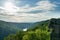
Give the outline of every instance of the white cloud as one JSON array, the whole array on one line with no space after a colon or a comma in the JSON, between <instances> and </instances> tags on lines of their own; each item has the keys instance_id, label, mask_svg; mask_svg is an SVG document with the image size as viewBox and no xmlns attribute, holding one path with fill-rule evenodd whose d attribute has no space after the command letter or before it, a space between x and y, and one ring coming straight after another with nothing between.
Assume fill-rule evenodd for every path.
<instances>
[{"instance_id":1,"label":"white cloud","mask_svg":"<svg viewBox=\"0 0 60 40\"><path fill-rule=\"evenodd\" d=\"M53 7L57 7L55 6L57 5L50 3L50 1L41 1L37 3L38 7L36 7L42 10L53 10L55 8Z\"/></svg>"},{"instance_id":2,"label":"white cloud","mask_svg":"<svg viewBox=\"0 0 60 40\"><path fill-rule=\"evenodd\" d=\"M0 9L5 9L2 7L0 7Z\"/></svg>"},{"instance_id":3,"label":"white cloud","mask_svg":"<svg viewBox=\"0 0 60 40\"><path fill-rule=\"evenodd\" d=\"M19 8L20 10L20 12L30 12L36 10L40 10L44 11L55 10L54 8L57 7L57 6L49 1L40 1L35 4L38 6L33 7L29 7L29 5L25 5L25 6Z\"/></svg>"},{"instance_id":4,"label":"white cloud","mask_svg":"<svg viewBox=\"0 0 60 40\"><path fill-rule=\"evenodd\" d=\"M0 9L4 9L2 13L0 13L0 14L2 14L2 15L0 15L2 17L1 20L10 21L10 22L12 21L12 22L37 22L37 21L45 20L51 18L51 17L46 16L46 14L50 13L51 11L50 10L55 10L55 7L58 7L55 5L56 4L50 3L50 1L46 0L45 2L44 0L40 1L36 3L37 6L34 7L30 7L30 5L29 4L27 4L24 6L23 7L17 7L17 6L14 6L15 9L16 10L16 12L10 12L10 13L5 11L5 8L0 7ZM30 13L32 11L40 10L44 12L39 13L38 12L35 14L34 13ZM17 12L20 12L20 13L17 13ZM3 16L4 15L4 16Z\"/></svg>"},{"instance_id":5,"label":"white cloud","mask_svg":"<svg viewBox=\"0 0 60 40\"><path fill-rule=\"evenodd\" d=\"M3 16L3 17L2 21L4 19L8 19L4 21L6 21L9 20L7 21L14 22L35 22L45 20L49 18L45 15L47 14L43 12L44 13L32 14L27 13L29 14L25 13L21 14L19 16L19 14L12 16Z\"/></svg>"}]
</instances>

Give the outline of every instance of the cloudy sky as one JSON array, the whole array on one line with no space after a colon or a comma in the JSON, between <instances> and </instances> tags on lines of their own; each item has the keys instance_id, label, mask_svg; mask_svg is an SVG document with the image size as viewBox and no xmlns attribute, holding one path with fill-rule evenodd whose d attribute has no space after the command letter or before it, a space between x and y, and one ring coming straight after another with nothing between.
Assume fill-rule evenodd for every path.
<instances>
[{"instance_id":1,"label":"cloudy sky","mask_svg":"<svg viewBox=\"0 0 60 40\"><path fill-rule=\"evenodd\" d=\"M60 0L0 0L0 20L2 20L10 22L36 22L49 19L52 18L60 18Z\"/></svg>"}]
</instances>

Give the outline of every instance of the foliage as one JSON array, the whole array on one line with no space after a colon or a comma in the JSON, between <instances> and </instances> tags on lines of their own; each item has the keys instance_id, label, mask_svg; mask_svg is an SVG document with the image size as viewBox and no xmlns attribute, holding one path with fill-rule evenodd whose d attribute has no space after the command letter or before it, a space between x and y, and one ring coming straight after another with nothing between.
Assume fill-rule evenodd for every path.
<instances>
[{"instance_id":1,"label":"foliage","mask_svg":"<svg viewBox=\"0 0 60 40\"><path fill-rule=\"evenodd\" d=\"M48 31L48 23L46 22L45 24L39 25L41 24L38 25L34 28L30 30L26 31L20 31L18 32L14 35L10 35L3 40L50 40L50 33Z\"/></svg>"}]
</instances>

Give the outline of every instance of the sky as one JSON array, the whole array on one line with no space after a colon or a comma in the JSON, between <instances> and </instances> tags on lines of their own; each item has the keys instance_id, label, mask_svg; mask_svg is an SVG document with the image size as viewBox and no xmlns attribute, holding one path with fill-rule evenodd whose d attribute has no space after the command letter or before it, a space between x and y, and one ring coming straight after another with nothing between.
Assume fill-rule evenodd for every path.
<instances>
[{"instance_id":1,"label":"sky","mask_svg":"<svg viewBox=\"0 0 60 40\"><path fill-rule=\"evenodd\" d=\"M53 18L60 18L60 0L0 0L0 20L11 22L37 22L50 19Z\"/></svg>"}]
</instances>

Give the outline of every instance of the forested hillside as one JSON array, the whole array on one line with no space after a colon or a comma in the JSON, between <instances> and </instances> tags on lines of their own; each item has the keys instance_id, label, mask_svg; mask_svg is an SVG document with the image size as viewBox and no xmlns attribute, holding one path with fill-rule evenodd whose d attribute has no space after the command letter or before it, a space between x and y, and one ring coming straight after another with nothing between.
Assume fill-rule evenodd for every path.
<instances>
[{"instance_id":1,"label":"forested hillside","mask_svg":"<svg viewBox=\"0 0 60 40\"><path fill-rule=\"evenodd\" d=\"M31 26L32 26L33 23L17 23L9 22L1 21L0 19L0 40L1 40L5 39L3 38L6 37L10 34L14 34L18 31L25 29L23 28L27 28Z\"/></svg>"},{"instance_id":2,"label":"forested hillside","mask_svg":"<svg viewBox=\"0 0 60 40\"><path fill-rule=\"evenodd\" d=\"M11 29L11 27L8 27L6 26L7 29L3 29L4 30L4 33L3 33L0 31L1 33L0 34L4 34L6 30L6 32L10 33L11 32L12 33L12 32L17 32L15 34L9 34L9 36L8 36L7 37L5 36L4 40L50 40L50 34L52 31L54 27L53 27L54 25L58 25L58 26L54 26L58 28L58 30L60 29L58 27L60 26L60 23L59 22L60 22L60 19L55 19L53 18L54 19L46 20L46 21L36 22L36 23L33 23L33 25L31 27L30 26L28 27L27 31L19 30L17 31L15 30L16 28ZM0 35L0 36L2 36L1 38L3 37L3 35ZM2 25L3 23L2 24L0 23L0 26ZM10 30L10 31L7 31L7 29ZM2 30L2 28L0 27L1 29L0 30ZM5 27L5 24L4 24ZM53 25L51 26L51 25ZM11 31L11 30L13 30ZM54 25L53 24L54 24ZM56 29L56 28L55 28ZM11 30L10 30L11 29ZM52 30L51 29L52 29ZM6 33L7 34L7 33Z\"/></svg>"},{"instance_id":3,"label":"forested hillside","mask_svg":"<svg viewBox=\"0 0 60 40\"><path fill-rule=\"evenodd\" d=\"M4 38L4 40L50 40L50 32L47 30L49 30L48 25L49 21L42 21L44 22L39 23L41 22L34 23L37 24L31 27L33 28L31 28L26 31L20 31L15 34L11 34L7 37Z\"/></svg>"}]
</instances>

